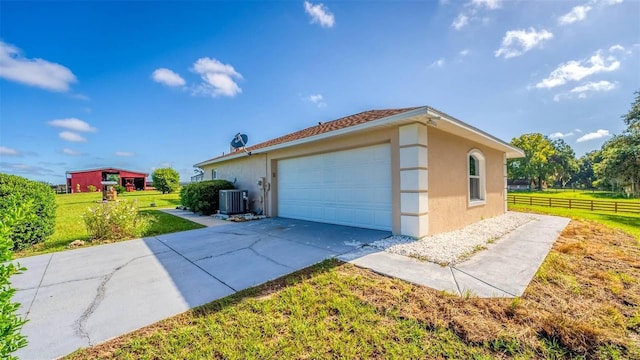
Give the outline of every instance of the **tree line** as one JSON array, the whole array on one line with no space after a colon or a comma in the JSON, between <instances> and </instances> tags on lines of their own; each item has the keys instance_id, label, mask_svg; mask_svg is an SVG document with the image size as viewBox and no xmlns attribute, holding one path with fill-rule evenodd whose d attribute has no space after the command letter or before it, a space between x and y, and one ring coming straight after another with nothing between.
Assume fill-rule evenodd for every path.
<instances>
[{"instance_id":1,"label":"tree line","mask_svg":"<svg viewBox=\"0 0 640 360\"><path fill-rule=\"evenodd\" d=\"M507 163L508 177L512 180L527 180L531 187L541 190L546 186L565 188L600 189L623 193L627 196L640 197L640 91L639 89L628 113L621 117L627 127L620 135L615 135L603 144L599 150L595 150L577 158L572 148L562 139L552 139L539 133L524 134L517 138L512 139L511 144L523 150L525 154L525 158L511 159Z\"/></svg>"}]
</instances>

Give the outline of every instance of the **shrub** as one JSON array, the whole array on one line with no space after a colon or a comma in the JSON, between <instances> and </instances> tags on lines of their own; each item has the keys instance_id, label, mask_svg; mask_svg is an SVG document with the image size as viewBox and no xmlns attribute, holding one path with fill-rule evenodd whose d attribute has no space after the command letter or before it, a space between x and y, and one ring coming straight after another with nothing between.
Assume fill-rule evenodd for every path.
<instances>
[{"instance_id":1,"label":"shrub","mask_svg":"<svg viewBox=\"0 0 640 360\"><path fill-rule=\"evenodd\" d=\"M122 240L141 236L150 226L153 219L149 217L139 214L136 202L119 201L117 202L106 202L94 207L88 209L82 216L91 240Z\"/></svg>"},{"instance_id":2,"label":"shrub","mask_svg":"<svg viewBox=\"0 0 640 360\"><path fill-rule=\"evenodd\" d=\"M11 287L10 277L16 274L22 273L25 269L16 264L10 262L13 256L12 251L14 245L11 239L12 227L17 223L24 221L33 221L36 215L28 210L34 205L32 200L18 203L17 199L12 197L5 205L6 206L0 214L0 359L18 359L10 354L27 345L26 339L20 332L22 326L26 321L16 314L20 304L10 301L15 293L15 289Z\"/></svg>"},{"instance_id":3,"label":"shrub","mask_svg":"<svg viewBox=\"0 0 640 360\"><path fill-rule=\"evenodd\" d=\"M91 192L95 192L97 191L97 187L93 185L88 185L87 187L90 193Z\"/></svg>"},{"instance_id":4,"label":"shrub","mask_svg":"<svg viewBox=\"0 0 640 360\"><path fill-rule=\"evenodd\" d=\"M126 187L121 185L115 185L114 187L118 195L119 194L124 194L122 193L126 192Z\"/></svg>"},{"instance_id":5,"label":"shrub","mask_svg":"<svg viewBox=\"0 0 640 360\"><path fill-rule=\"evenodd\" d=\"M55 230L56 204L55 193L47 184L34 181L18 176L5 174L0 173L0 213L7 211L15 199L21 202L31 201L31 205L25 209L25 219L17 221L11 228L11 238L13 242L13 250L21 250L33 245L45 241Z\"/></svg>"},{"instance_id":6,"label":"shrub","mask_svg":"<svg viewBox=\"0 0 640 360\"><path fill-rule=\"evenodd\" d=\"M159 191L163 193L170 193L178 190L179 186L179 174L174 169L170 168L161 168L155 170L152 174L153 186Z\"/></svg>"},{"instance_id":7,"label":"shrub","mask_svg":"<svg viewBox=\"0 0 640 360\"><path fill-rule=\"evenodd\" d=\"M190 183L182 188L180 194L181 203L193 212L208 215L215 213L219 208L219 190L233 189L234 187L231 182L224 180L211 180L194 183Z\"/></svg>"}]
</instances>

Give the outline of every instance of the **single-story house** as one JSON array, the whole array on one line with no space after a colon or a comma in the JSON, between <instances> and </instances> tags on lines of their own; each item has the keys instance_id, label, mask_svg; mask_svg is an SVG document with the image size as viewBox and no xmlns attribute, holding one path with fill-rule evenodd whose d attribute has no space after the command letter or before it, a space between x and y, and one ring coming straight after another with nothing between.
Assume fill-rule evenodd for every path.
<instances>
[{"instance_id":1,"label":"single-story house","mask_svg":"<svg viewBox=\"0 0 640 360\"><path fill-rule=\"evenodd\" d=\"M428 106L367 111L317 125L195 164L204 171L204 180L223 179L232 181L238 189L249 190L249 208L270 217L282 217L392 231L392 233L420 238L427 235L453 230L483 219L503 214L506 210L507 182L506 159L525 156L523 151L489 134Z\"/></svg>"},{"instance_id":2,"label":"single-story house","mask_svg":"<svg viewBox=\"0 0 640 360\"><path fill-rule=\"evenodd\" d=\"M95 186L98 190L102 190L101 181L113 180L118 181L118 184L132 190L145 190L147 173L140 172L108 167L110 168L100 168L72 171L66 171L67 193L84 192L88 192L90 185Z\"/></svg>"}]
</instances>

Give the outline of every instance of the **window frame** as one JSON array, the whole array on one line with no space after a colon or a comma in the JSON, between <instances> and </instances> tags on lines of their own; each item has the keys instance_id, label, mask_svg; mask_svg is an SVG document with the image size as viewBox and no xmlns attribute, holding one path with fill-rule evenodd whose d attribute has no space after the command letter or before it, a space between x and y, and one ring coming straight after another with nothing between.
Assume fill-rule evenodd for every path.
<instances>
[{"instance_id":1,"label":"window frame","mask_svg":"<svg viewBox=\"0 0 640 360\"><path fill-rule=\"evenodd\" d=\"M211 172L212 176L212 180L217 180L218 178L218 173L217 169L212 169Z\"/></svg>"},{"instance_id":2,"label":"window frame","mask_svg":"<svg viewBox=\"0 0 640 360\"><path fill-rule=\"evenodd\" d=\"M483 153L477 149L473 149L467 153L466 170L467 194L468 206L471 207L478 206L486 204L486 164L485 166L486 159ZM478 182L479 198L477 199L472 198L471 189L471 178L477 178ZM470 170L471 163L469 159L474 158L476 163L476 175L471 175Z\"/></svg>"}]
</instances>

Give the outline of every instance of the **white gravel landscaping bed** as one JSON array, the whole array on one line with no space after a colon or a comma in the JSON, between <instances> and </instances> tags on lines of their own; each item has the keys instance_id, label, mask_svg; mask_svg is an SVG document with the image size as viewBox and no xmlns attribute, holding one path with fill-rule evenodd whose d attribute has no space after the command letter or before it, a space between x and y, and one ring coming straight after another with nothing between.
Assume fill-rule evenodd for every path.
<instances>
[{"instance_id":1,"label":"white gravel landscaping bed","mask_svg":"<svg viewBox=\"0 0 640 360\"><path fill-rule=\"evenodd\" d=\"M419 240L403 236L393 236L373 242L369 246L397 254L446 265L457 263L465 260L474 253L486 248L487 244L499 241L500 238L534 219L531 215L517 212L509 212L494 218L482 220L458 230L425 237Z\"/></svg>"}]
</instances>

